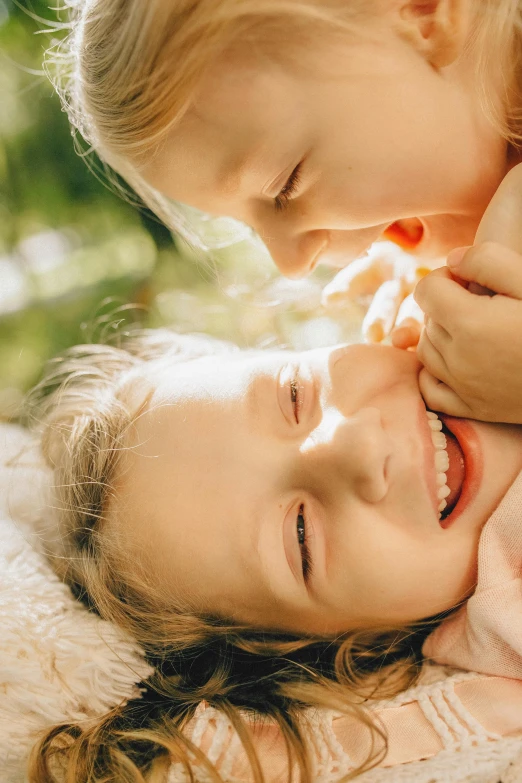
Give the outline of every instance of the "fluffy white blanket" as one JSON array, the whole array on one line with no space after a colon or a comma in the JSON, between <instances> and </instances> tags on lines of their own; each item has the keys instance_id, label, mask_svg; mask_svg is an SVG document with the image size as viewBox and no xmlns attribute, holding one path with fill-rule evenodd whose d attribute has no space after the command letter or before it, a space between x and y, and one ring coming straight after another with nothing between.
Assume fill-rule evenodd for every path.
<instances>
[{"instance_id":1,"label":"fluffy white blanket","mask_svg":"<svg viewBox=\"0 0 522 783\"><path fill-rule=\"evenodd\" d=\"M24 783L27 758L37 732L59 722L95 718L122 701L139 695L137 684L152 673L138 645L115 627L91 614L75 600L70 591L53 573L42 554L44 545L51 546L54 533L53 516L47 500L49 477L24 430L10 425L0 426L0 783ZM430 760L372 772L362 777L360 781L447 783L522 783L522 740L505 739L482 747L473 747L442 753ZM169 783L177 783L180 779L173 768Z\"/></svg>"},{"instance_id":2,"label":"fluffy white blanket","mask_svg":"<svg viewBox=\"0 0 522 783\"><path fill-rule=\"evenodd\" d=\"M88 612L54 573L42 555L44 540L53 536L52 516L45 500L50 475L41 466L37 450L28 448L29 441L22 429L2 424L0 431L0 623L0 757L1 783L22 783L25 779L26 761L36 732L59 722L97 717L125 699L140 695L136 683L153 673L135 642L111 624Z\"/></svg>"}]
</instances>

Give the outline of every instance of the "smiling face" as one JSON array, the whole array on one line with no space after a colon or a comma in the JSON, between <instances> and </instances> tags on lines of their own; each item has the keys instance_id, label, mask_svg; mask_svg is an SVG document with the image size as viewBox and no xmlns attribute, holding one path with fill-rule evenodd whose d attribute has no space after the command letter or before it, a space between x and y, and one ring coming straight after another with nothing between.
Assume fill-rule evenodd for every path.
<instances>
[{"instance_id":1,"label":"smiling face","mask_svg":"<svg viewBox=\"0 0 522 783\"><path fill-rule=\"evenodd\" d=\"M475 483L471 497L441 525L437 509L435 451L417 381L420 367L413 354L382 346L352 345L301 353L245 353L203 358L175 366L149 365L146 375L156 389L130 436L113 506L114 522L123 526L132 557L149 556L159 583L198 609L262 627L330 635L354 628L411 622L450 609L473 589L480 530L522 467L522 437L520 427L469 423L471 435L459 433ZM304 580L306 542L312 572Z\"/></svg>"},{"instance_id":2,"label":"smiling face","mask_svg":"<svg viewBox=\"0 0 522 783\"><path fill-rule=\"evenodd\" d=\"M463 57L448 67L434 67L427 54L419 51L404 34L410 30L398 11L408 3L390 3L387 16L369 23L358 38L324 40L320 37L301 49L283 61L255 51L249 54L241 50L225 54L208 74L191 111L142 170L145 177L165 195L216 215L229 215L250 224L260 234L283 275L301 276L310 272L319 261L343 267L384 234L420 255L436 257L459 245L472 244L478 222L506 170L506 144L483 116L474 82L474 63ZM462 11L462 38L469 34L470 22Z\"/></svg>"}]
</instances>

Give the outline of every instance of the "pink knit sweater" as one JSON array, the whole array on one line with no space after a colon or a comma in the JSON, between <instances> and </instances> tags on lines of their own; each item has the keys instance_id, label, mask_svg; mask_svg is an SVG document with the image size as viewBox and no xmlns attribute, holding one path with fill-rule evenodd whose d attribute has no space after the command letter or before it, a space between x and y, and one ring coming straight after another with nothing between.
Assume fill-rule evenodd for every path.
<instances>
[{"instance_id":1,"label":"pink knit sweater","mask_svg":"<svg viewBox=\"0 0 522 783\"><path fill-rule=\"evenodd\" d=\"M504 677L522 679L522 477L521 473L482 530L479 544L478 561L478 578L476 591L455 614L444 621L427 639L423 648L424 655L437 663Z\"/></svg>"}]
</instances>

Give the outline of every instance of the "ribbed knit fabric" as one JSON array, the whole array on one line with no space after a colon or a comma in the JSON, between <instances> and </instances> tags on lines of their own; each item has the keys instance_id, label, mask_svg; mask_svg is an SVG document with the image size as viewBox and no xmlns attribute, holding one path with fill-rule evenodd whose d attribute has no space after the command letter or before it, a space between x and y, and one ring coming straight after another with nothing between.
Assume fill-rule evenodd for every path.
<instances>
[{"instance_id":1,"label":"ribbed knit fabric","mask_svg":"<svg viewBox=\"0 0 522 783\"><path fill-rule=\"evenodd\" d=\"M357 777L363 783L496 783L507 783L512 780L522 782L522 736L503 737L486 729L466 707L457 693L458 688L484 679L475 673L452 670L442 667L426 665L421 683L388 701L375 703L373 707L382 716L384 712L405 708L419 712L396 723L393 731L389 733L391 752L400 755L405 746L416 749L409 762L397 764L388 757L382 765ZM341 713L323 710L308 713L312 729L305 732L314 757L314 783L334 783L343 775L353 771L364 756L360 733L341 742L335 725ZM215 729L208 756L228 783L241 783L252 778L249 774L234 775L235 761L242 752L237 736L225 716L212 708L199 707L190 737L198 745L209 725ZM281 743L268 746L261 758L268 771L280 765L286 757ZM171 768L169 783L188 783L189 779L179 764ZM418 726L420 717L430 728L431 735L422 741ZM200 769L197 774L197 783L210 783L211 777ZM521 718L519 726L522 730L522 700L520 700Z\"/></svg>"}]
</instances>

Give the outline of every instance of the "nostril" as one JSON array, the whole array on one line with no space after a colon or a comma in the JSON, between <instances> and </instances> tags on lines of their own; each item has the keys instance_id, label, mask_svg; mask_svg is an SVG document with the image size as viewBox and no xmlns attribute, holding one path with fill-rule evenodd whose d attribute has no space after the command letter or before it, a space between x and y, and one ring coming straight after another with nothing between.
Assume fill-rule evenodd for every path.
<instances>
[{"instance_id":1,"label":"nostril","mask_svg":"<svg viewBox=\"0 0 522 783\"><path fill-rule=\"evenodd\" d=\"M383 472L384 480L386 484L388 483L389 475L389 466L391 455L388 455L385 459L383 468Z\"/></svg>"},{"instance_id":2,"label":"nostril","mask_svg":"<svg viewBox=\"0 0 522 783\"><path fill-rule=\"evenodd\" d=\"M355 482L360 496L368 503L372 504L376 504L382 501L385 497L388 491L388 483L385 477L374 471L373 475L362 475L358 477Z\"/></svg>"}]
</instances>

